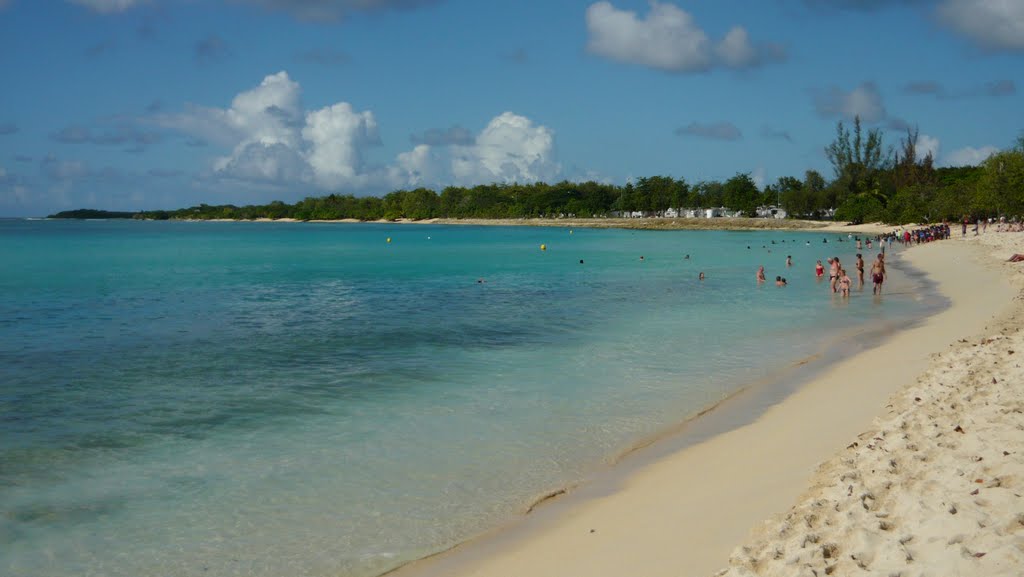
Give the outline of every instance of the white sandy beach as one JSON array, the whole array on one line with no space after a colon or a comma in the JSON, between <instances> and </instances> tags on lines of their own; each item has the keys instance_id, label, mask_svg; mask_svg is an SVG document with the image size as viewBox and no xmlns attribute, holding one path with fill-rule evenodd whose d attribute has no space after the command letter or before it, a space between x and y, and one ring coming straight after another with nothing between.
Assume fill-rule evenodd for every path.
<instances>
[{"instance_id":1,"label":"white sandy beach","mask_svg":"<svg viewBox=\"0 0 1024 577\"><path fill-rule=\"evenodd\" d=\"M752 422L640 467L610 493L575 499L573 493L539 509L515 526L398 570L399 575L506 576L589 576L830 575L1020 575L1024 562L1024 438L1024 373L1016 356L1024 353L1024 335L1019 331L1024 305L1018 296L1024 286L1024 263L1004 263L1012 253L1024 252L1024 233L990 233L915 247L902 257L929 275L952 303L948 309L868 350L837 363Z\"/></svg>"}]
</instances>

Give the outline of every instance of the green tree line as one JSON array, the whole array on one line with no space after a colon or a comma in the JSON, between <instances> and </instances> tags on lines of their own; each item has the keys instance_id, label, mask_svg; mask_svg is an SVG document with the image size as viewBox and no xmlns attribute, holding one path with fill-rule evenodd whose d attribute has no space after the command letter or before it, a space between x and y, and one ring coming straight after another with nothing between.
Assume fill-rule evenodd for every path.
<instances>
[{"instance_id":1,"label":"green tree line","mask_svg":"<svg viewBox=\"0 0 1024 577\"><path fill-rule=\"evenodd\" d=\"M201 205L177 210L134 212L134 219L233 219L362 220L494 218L596 218L638 213L661 216L666 210L723 207L746 216L756 216L757 206L778 205L792 218L845 220L855 222L880 221L896 224L952 221L1003 216L1016 219L1024 215L1024 135L1011 148L993 154L979 166L936 168L931 154L920 155L917 149L918 131L909 129L897 146L886 147L880 129L864 130L858 117L850 128L842 122L837 123L835 139L823 151L834 169L831 182L818 172L810 169L801 176L784 176L760 189L748 173L739 173L727 180L690 182L669 176L644 177L623 185L588 182L485 184L469 187L448 186L439 192L428 188L397 190L380 197L358 197L347 193L305 198L293 204L277 201L264 205Z\"/></svg>"}]
</instances>

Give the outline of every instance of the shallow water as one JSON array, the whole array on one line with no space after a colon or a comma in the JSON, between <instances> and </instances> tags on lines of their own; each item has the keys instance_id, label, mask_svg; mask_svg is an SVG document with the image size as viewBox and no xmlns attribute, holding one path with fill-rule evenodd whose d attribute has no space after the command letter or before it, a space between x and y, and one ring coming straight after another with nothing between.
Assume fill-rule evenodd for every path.
<instances>
[{"instance_id":1,"label":"shallow water","mask_svg":"<svg viewBox=\"0 0 1024 577\"><path fill-rule=\"evenodd\" d=\"M626 447L667 427L866 323L898 323L927 313L928 294L909 290L874 300L869 291L837 300L813 276L813 260L838 253L852 270L853 243L836 243L840 236L787 232L654 231L421 225L92 221L0 221L0 503L0 574L16 576L296 575L369 576L459 542L517 514L540 493L581 478ZM791 281L786 288L752 282L759 264Z\"/></svg>"}]
</instances>

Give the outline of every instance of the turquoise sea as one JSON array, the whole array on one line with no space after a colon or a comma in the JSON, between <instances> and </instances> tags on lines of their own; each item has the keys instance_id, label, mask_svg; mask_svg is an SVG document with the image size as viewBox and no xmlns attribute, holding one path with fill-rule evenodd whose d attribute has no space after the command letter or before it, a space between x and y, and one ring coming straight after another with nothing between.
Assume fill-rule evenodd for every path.
<instances>
[{"instance_id":1,"label":"turquoise sea","mask_svg":"<svg viewBox=\"0 0 1024 577\"><path fill-rule=\"evenodd\" d=\"M905 289L874 299L869 287L844 302L814 280L814 261L838 254L852 271L854 246L841 235L806 232L643 231L554 228L360 224L0 220L0 574L11 577L82 576L370 576L442 549L517 517L538 495L589 476L627 448L662 432L756 380L766 386L800 358L864 345L864 329L920 319L942 303L918 277L907 277ZM787 276L789 287L757 286L753 275L763 263L770 278Z\"/></svg>"}]
</instances>

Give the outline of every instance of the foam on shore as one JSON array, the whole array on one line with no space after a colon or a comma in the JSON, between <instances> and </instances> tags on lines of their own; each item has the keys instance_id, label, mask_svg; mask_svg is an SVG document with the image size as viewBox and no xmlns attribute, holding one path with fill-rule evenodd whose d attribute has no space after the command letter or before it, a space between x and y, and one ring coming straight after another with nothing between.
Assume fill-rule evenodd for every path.
<instances>
[{"instance_id":1,"label":"foam on shore","mask_svg":"<svg viewBox=\"0 0 1024 577\"><path fill-rule=\"evenodd\" d=\"M978 242L942 242L915 248L905 256L914 267L924 270L951 302L950 308L864 352L835 364L755 421L658 460L631 473L617 490L563 506L542 507L528 522L497 539L486 539L403 570L412 575L464 575L468 576L559 575L711 575L728 564L737 543L753 540L733 553L729 575L811 575L839 561L879 568L879 576L891 573L879 542L868 538L860 510L868 514L886 513L878 507L902 496L913 483L930 486L944 481L914 481L905 487L892 482L884 493L861 473L862 491L855 487L844 503L861 508L856 515L837 512L827 519L819 513L814 530L793 528L795 517L782 514L792 502L814 503L825 480L848 473L848 454L881 455L871 419L885 411L889 397L896 394L888 412L911 411L925 437L930 418L918 401L904 407L898 399L942 399L940 391L910 394L906 387L934 381L948 384L959 375L979 375L992 363L1005 364L1015 343L1009 326L998 340L979 345L978 331L993 331L992 318L1019 315L1019 302L1007 311L1018 288L1009 283L1006 267L995 264L1010 255L1006 243L1021 245L1020 234L990 235L999 248L982 248ZM1009 512L1023 509L985 495L989 516L1000 510L1006 518L994 523L1014 543L991 557L1000 564L1020 554L1019 519ZM921 474L918 469L927 464L889 433L891 456L875 468L881 478ZM1009 407L1008 419L1020 418L1021 394L997 385L1024 375L994 375L993 389L971 397L988 400L997 412ZM980 492L997 478L999 490L1021 474L1021 454L1002 455L1015 473L961 469ZM989 552L955 535L939 540L953 544L959 557L970 563L984 562ZM952 428L947 438L972 457L982 457L975 467L995 467L998 459L965 442L966 436ZM903 519L899 528L883 517L873 517L874 530L899 542L913 524ZM992 415L956 416L959 423L993 422ZM933 458L927 468L956 473L945 459ZM889 513L910 520L914 505ZM988 355L973 355L969 343L987 347ZM922 560L916 568L946 566L944 557L930 565ZM963 339L957 353L935 356ZM958 512L977 495L968 494L957 502ZM824 546L830 543L852 543L852 551ZM915 534L918 543L931 542L932 534ZM1012 427L997 424L1001 441ZM839 490L847 492L852 479L846 475ZM927 515L932 510L918 505L915 514ZM804 491L816 469L815 486ZM952 365L947 374L937 373L942 365ZM950 507L935 505L946 517ZM910 540L889 549L898 552ZM782 513L766 525L763 520ZM921 560L923 548L913 553Z\"/></svg>"}]
</instances>

